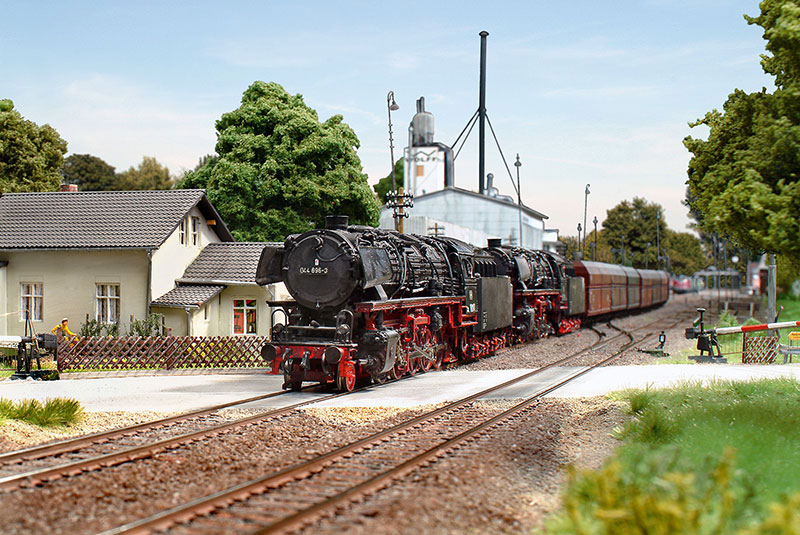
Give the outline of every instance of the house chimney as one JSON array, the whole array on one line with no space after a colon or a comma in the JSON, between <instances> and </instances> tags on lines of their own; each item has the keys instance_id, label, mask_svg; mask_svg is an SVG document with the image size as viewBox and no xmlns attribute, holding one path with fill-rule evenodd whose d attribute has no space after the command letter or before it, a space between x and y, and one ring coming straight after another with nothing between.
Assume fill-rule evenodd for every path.
<instances>
[{"instance_id":1,"label":"house chimney","mask_svg":"<svg viewBox=\"0 0 800 535\"><path fill-rule=\"evenodd\" d=\"M75 184L61 184L60 189L61 192L78 192L78 186Z\"/></svg>"}]
</instances>

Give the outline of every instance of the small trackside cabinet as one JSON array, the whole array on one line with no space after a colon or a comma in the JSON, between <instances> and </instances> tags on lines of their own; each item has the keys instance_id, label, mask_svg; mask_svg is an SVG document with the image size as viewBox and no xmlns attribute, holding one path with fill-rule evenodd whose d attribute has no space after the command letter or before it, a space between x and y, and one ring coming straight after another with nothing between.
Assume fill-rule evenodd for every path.
<instances>
[{"instance_id":1,"label":"small trackside cabinet","mask_svg":"<svg viewBox=\"0 0 800 535\"><path fill-rule=\"evenodd\" d=\"M585 299L585 292L584 279L581 277L570 277L568 281L568 315L571 316L584 314L586 310Z\"/></svg>"},{"instance_id":2,"label":"small trackside cabinet","mask_svg":"<svg viewBox=\"0 0 800 535\"><path fill-rule=\"evenodd\" d=\"M478 332L484 332L511 326L512 322L512 286L509 277L483 277L478 279Z\"/></svg>"}]
</instances>

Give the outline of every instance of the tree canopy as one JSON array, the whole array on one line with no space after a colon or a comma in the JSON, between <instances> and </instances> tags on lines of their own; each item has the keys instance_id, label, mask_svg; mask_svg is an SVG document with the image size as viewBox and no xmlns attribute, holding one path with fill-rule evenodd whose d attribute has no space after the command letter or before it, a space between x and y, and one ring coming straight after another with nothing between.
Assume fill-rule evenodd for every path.
<instances>
[{"instance_id":1,"label":"tree canopy","mask_svg":"<svg viewBox=\"0 0 800 535\"><path fill-rule=\"evenodd\" d=\"M657 265L657 245L661 245L663 257L666 244L666 226L663 215L663 209L658 203L651 203L643 198L636 197L631 201L624 200L606 212L606 218L602 223L604 238L614 248L621 249L624 243L626 258L630 265L653 267ZM647 262L644 261L647 253Z\"/></svg>"},{"instance_id":2,"label":"tree canopy","mask_svg":"<svg viewBox=\"0 0 800 535\"><path fill-rule=\"evenodd\" d=\"M172 189L173 183L168 168L162 165L153 157L145 156L140 164L136 167L131 166L127 171L122 172L117 175L116 182L113 189L120 190L161 190Z\"/></svg>"},{"instance_id":3,"label":"tree canopy","mask_svg":"<svg viewBox=\"0 0 800 535\"><path fill-rule=\"evenodd\" d=\"M0 100L0 193L19 192L54 191L59 189L61 181L60 171L62 167L67 149L67 143L60 136L57 131L47 124L40 126L31 121L24 119L14 107L12 100Z\"/></svg>"},{"instance_id":4,"label":"tree canopy","mask_svg":"<svg viewBox=\"0 0 800 535\"><path fill-rule=\"evenodd\" d=\"M736 88L723 105L723 111L713 110L691 125L709 127L708 140L688 137L683 142L693 156L689 164L687 201L698 220L698 228L731 238L738 244L749 249L786 254L795 261L800 260L800 218L800 135L800 13L800 6L793 0L766 0L760 3L761 12L758 17L745 17L748 23L762 26L770 55L762 55L762 66L765 72L775 77L776 90L770 94L766 89L751 94Z\"/></svg>"},{"instance_id":5,"label":"tree canopy","mask_svg":"<svg viewBox=\"0 0 800 535\"><path fill-rule=\"evenodd\" d=\"M199 169L187 174L179 186L204 188L237 239L253 241L282 240L288 234L300 232L323 225L327 214L347 214L353 223L374 225L378 221L379 207L369 187L356 151L360 140L339 114L321 123L316 112L305 104L301 95L291 95L278 84L256 81L245 91L239 108L223 115L216 123L217 139L216 151L218 156Z\"/></svg>"},{"instance_id":6,"label":"tree canopy","mask_svg":"<svg viewBox=\"0 0 800 535\"><path fill-rule=\"evenodd\" d=\"M379 180L373 187L381 203L387 203L386 195L392 190L392 176L391 171L387 176ZM397 188L404 187L404 162L406 161L402 158L395 162L395 183Z\"/></svg>"},{"instance_id":7,"label":"tree canopy","mask_svg":"<svg viewBox=\"0 0 800 535\"><path fill-rule=\"evenodd\" d=\"M659 267L657 246L660 242L662 260L659 266L665 269L668 257L671 271L676 274L684 274L689 275L706 267L709 261L700 241L694 234L687 232L676 232L668 228L661 205L637 197L630 201L624 200L606 212L606 218L602 223L602 229L598 231L595 259L600 262L623 263L622 250L624 241L625 257L624 264L632 267L656 269ZM574 252L580 248L576 237L565 236L558 239L566 244L567 258L574 258ZM586 260L591 259L591 244L595 238L591 228L586 236L585 255Z\"/></svg>"},{"instance_id":8,"label":"tree canopy","mask_svg":"<svg viewBox=\"0 0 800 535\"><path fill-rule=\"evenodd\" d=\"M77 184L80 191L105 191L115 189L116 177L115 168L100 158L89 154L72 154L65 159L62 173L65 182L69 184Z\"/></svg>"}]
</instances>

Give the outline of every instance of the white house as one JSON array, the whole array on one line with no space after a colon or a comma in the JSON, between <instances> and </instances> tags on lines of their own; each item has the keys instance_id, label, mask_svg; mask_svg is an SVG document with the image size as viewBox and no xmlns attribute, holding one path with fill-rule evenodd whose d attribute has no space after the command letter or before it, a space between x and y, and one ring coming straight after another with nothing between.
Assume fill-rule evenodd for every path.
<instances>
[{"instance_id":1,"label":"white house","mask_svg":"<svg viewBox=\"0 0 800 535\"><path fill-rule=\"evenodd\" d=\"M177 334L234 335L235 314L248 314L252 299L257 302L255 328L241 334L269 334L269 315L264 309L266 300L276 291L240 281L220 281L214 295L219 310L213 320L201 319L210 314L208 290L196 299L198 306L187 305L182 311L182 322L176 322L174 306L163 306L162 297L173 292L189 267L206 248L232 242L234 238L202 190L169 190L163 191L13 193L0 195L0 335L22 335L28 316L37 332L48 332L65 317L70 320L70 328L76 332L87 319L119 325L122 332L126 332L131 321L145 318L152 312L163 312L168 325ZM234 311L240 296L245 298L240 311ZM237 289L222 292L235 283Z\"/></svg>"}]
</instances>

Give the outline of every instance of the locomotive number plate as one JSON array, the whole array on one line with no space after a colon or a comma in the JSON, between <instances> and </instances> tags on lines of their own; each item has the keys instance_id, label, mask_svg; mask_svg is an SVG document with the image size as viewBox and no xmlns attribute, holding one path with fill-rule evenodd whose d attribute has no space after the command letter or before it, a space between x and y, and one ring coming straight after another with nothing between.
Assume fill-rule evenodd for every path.
<instances>
[{"instance_id":1,"label":"locomotive number plate","mask_svg":"<svg viewBox=\"0 0 800 535\"><path fill-rule=\"evenodd\" d=\"M324 275L328 273L328 267L313 266L313 267L299 267L299 273L303 275Z\"/></svg>"}]
</instances>

